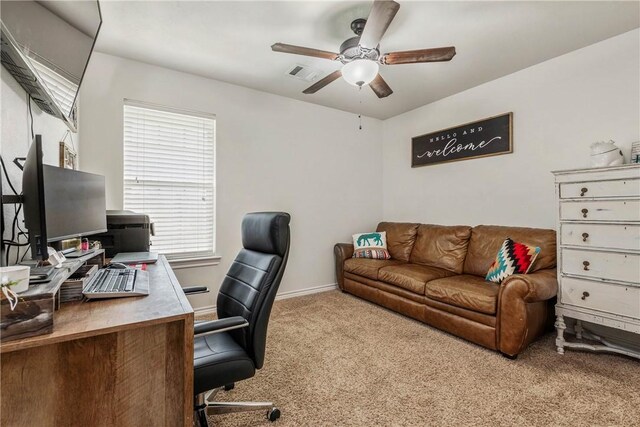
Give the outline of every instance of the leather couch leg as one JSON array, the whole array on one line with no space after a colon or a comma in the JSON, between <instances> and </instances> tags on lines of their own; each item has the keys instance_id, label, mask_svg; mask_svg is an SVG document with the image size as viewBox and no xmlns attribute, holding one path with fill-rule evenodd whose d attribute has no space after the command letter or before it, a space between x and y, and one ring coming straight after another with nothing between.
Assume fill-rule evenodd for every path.
<instances>
[{"instance_id":1,"label":"leather couch leg","mask_svg":"<svg viewBox=\"0 0 640 427\"><path fill-rule=\"evenodd\" d=\"M504 357L511 360L516 360L518 356L517 354L515 355L510 355L505 353L501 353L503 357Z\"/></svg>"}]
</instances>

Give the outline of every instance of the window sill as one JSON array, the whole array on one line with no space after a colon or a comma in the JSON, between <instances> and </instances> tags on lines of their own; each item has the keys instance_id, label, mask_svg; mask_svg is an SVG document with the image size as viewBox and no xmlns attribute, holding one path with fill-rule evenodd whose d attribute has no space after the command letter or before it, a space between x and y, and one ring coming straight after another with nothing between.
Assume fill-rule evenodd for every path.
<instances>
[{"instance_id":1,"label":"window sill","mask_svg":"<svg viewBox=\"0 0 640 427\"><path fill-rule=\"evenodd\" d=\"M211 256L209 257L190 258L180 259L168 259L170 266L174 269L180 269L200 267L211 266L220 264L221 256Z\"/></svg>"}]
</instances>

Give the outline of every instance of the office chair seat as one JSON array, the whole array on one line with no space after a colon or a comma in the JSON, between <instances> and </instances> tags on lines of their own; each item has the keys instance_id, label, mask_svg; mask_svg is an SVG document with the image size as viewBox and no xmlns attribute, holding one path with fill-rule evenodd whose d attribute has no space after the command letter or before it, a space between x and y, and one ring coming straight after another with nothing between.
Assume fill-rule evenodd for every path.
<instances>
[{"instance_id":1,"label":"office chair seat","mask_svg":"<svg viewBox=\"0 0 640 427\"><path fill-rule=\"evenodd\" d=\"M222 332L197 338L194 341L194 388L195 394L201 393L246 379L255 376L255 367L252 360L241 346L226 332Z\"/></svg>"}]
</instances>

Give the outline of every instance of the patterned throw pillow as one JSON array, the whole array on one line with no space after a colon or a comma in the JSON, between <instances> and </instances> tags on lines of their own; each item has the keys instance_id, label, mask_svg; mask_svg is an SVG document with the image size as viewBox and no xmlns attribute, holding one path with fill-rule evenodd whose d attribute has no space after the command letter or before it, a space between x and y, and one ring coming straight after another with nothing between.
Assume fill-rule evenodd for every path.
<instances>
[{"instance_id":1,"label":"patterned throw pillow","mask_svg":"<svg viewBox=\"0 0 640 427\"><path fill-rule=\"evenodd\" d=\"M529 246L525 244L519 243L507 238L503 243L499 251L495 260L492 264L486 276L486 280L491 282L500 283L508 277L514 274L527 274L540 251L540 247Z\"/></svg>"},{"instance_id":2,"label":"patterned throw pillow","mask_svg":"<svg viewBox=\"0 0 640 427\"><path fill-rule=\"evenodd\" d=\"M368 233L353 234L353 243L354 249L353 258L389 259L391 258L390 254L387 249L386 236L386 232L372 232Z\"/></svg>"}]
</instances>

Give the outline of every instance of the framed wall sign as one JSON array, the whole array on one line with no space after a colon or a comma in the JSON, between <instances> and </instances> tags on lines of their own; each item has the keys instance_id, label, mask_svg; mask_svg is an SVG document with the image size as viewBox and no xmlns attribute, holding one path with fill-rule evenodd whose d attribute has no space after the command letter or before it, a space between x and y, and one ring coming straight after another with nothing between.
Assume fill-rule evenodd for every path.
<instances>
[{"instance_id":1,"label":"framed wall sign","mask_svg":"<svg viewBox=\"0 0 640 427\"><path fill-rule=\"evenodd\" d=\"M77 158L77 153L67 144L63 141L61 141L60 144L59 161L59 165L61 168L70 169L76 170L78 165Z\"/></svg>"},{"instance_id":2,"label":"framed wall sign","mask_svg":"<svg viewBox=\"0 0 640 427\"><path fill-rule=\"evenodd\" d=\"M412 167L426 166L440 163L512 153L513 149L512 142L512 120L513 112L504 114L430 133L412 138Z\"/></svg>"}]
</instances>

